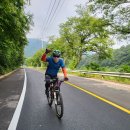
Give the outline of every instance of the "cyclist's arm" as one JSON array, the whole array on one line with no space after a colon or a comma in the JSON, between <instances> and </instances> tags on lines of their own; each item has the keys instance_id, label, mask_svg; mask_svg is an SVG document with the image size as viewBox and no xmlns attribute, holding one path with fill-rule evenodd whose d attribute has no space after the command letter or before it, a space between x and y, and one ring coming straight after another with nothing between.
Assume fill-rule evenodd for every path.
<instances>
[{"instance_id":1,"label":"cyclist's arm","mask_svg":"<svg viewBox=\"0 0 130 130\"><path fill-rule=\"evenodd\" d=\"M61 65L62 71L64 75L64 78L67 78L67 73L65 65L63 59L61 59Z\"/></svg>"},{"instance_id":2,"label":"cyclist's arm","mask_svg":"<svg viewBox=\"0 0 130 130\"><path fill-rule=\"evenodd\" d=\"M47 60L46 54L47 53L44 53L41 58L42 61L46 62L47 61L46 58Z\"/></svg>"},{"instance_id":3,"label":"cyclist's arm","mask_svg":"<svg viewBox=\"0 0 130 130\"><path fill-rule=\"evenodd\" d=\"M63 73L65 78L67 78L67 72L65 67L63 67L62 70Z\"/></svg>"}]
</instances>

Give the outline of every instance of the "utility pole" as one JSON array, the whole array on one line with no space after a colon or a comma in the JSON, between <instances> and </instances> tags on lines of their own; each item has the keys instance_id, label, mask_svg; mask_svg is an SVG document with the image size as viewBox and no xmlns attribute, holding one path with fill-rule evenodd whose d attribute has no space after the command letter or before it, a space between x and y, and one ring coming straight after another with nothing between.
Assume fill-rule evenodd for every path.
<instances>
[{"instance_id":1,"label":"utility pole","mask_svg":"<svg viewBox=\"0 0 130 130\"><path fill-rule=\"evenodd\" d=\"M31 5L30 0L27 0L27 4L30 5Z\"/></svg>"},{"instance_id":2,"label":"utility pole","mask_svg":"<svg viewBox=\"0 0 130 130\"><path fill-rule=\"evenodd\" d=\"M42 50L43 48L43 44L44 40L41 38L40 37L42 44Z\"/></svg>"},{"instance_id":3,"label":"utility pole","mask_svg":"<svg viewBox=\"0 0 130 130\"><path fill-rule=\"evenodd\" d=\"M43 48L43 40L42 42L42 50Z\"/></svg>"}]
</instances>

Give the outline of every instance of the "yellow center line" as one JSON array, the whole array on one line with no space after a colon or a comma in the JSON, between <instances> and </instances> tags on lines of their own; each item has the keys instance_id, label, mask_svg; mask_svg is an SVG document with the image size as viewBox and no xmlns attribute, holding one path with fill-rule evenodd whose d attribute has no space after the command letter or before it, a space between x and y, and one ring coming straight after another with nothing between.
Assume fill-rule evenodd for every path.
<instances>
[{"instance_id":1,"label":"yellow center line","mask_svg":"<svg viewBox=\"0 0 130 130\"><path fill-rule=\"evenodd\" d=\"M101 100L119 109L129 114L130 114L130 110L129 110L125 108L110 101L95 94L91 92L76 85L72 84L69 82L65 82L66 84L70 84L69 85L74 87L88 94Z\"/></svg>"}]
</instances>

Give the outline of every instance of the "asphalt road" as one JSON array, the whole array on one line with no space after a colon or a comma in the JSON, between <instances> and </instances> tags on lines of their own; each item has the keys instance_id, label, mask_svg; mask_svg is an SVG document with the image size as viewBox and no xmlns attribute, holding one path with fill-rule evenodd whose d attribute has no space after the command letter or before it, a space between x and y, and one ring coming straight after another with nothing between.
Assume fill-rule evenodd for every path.
<instances>
[{"instance_id":1,"label":"asphalt road","mask_svg":"<svg viewBox=\"0 0 130 130\"><path fill-rule=\"evenodd\" d=\"M37 71L29 69L26 69L27 75L27 89L20 118L17 126L17 130L130 130L130 115L108 104L101 101L96 98L89 95L79 90L68 85L63 83L61 87L62 97L63 95L64 107L64 114L62 119L60 120L56 117L55 113L54 104L51 109L48 105L46 97L44 93L44 75L41 73Z\"/></svg>"},{"instance_id":2,"label":"asphalt road","mask_svg":"<svg viewBox=\"0 0 130 130\"><path fill-rule=\"evenodd\" d=\"M23 87L24 77L24 73L23 69L19 69L13 73L9 76L5 77L7 78L0 79L0 130L7 130L8 127L12 118L14 112L20 97Z\"/></svg>"},{"instance_id":3,"label":"asphalt road","mask_svg":"<svg viewBox=\"0 0 130 130\"><path fill-rule=\"evenodd\" d=\"M70 75L69 78L70 79L69 82L73 83L71 84L76 84L76 85L81 87L82 88L102 97L125 108L128 110L130 110L130 85L116 83L108 81L94 79L81 77Z\"/></svg>"}]
</instances>

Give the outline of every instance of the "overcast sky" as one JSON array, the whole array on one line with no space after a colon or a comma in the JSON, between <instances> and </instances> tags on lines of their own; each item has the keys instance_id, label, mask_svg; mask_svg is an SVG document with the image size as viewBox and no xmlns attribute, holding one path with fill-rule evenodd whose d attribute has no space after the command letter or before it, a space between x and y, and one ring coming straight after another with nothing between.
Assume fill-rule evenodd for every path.
<instances>
[{"instance_id":1,"label":"overcast sky","mask_svg":"<svg viewBox=\"0 0 130 130\"><path fill-rule=\"evenodd\" d=\"M54 35L58 36L59 32L58 34L59 28L59 24L64 22L66 21L68 17L75 16L76 14L75 10L76 10L75 4L76 5L80 5L78 4L86 5L84 4L88 1L86 0L30 0L31 4L30 6L26 6L25 11L30 13L33 14L33 19L34 25L31 30L29 34L27 34L27 37L30 38L43 38L43 40L47 40L47 37L53 35ZM54 8L52 8L54 3L55 2ZM56 9L57 5L58 7L56 11ZM51 15L50 16L50 17L47 16ZM59 3L59 7L58 5ZM48 19L48 23L47 21Z\"/></svg>"}]
</instances>

